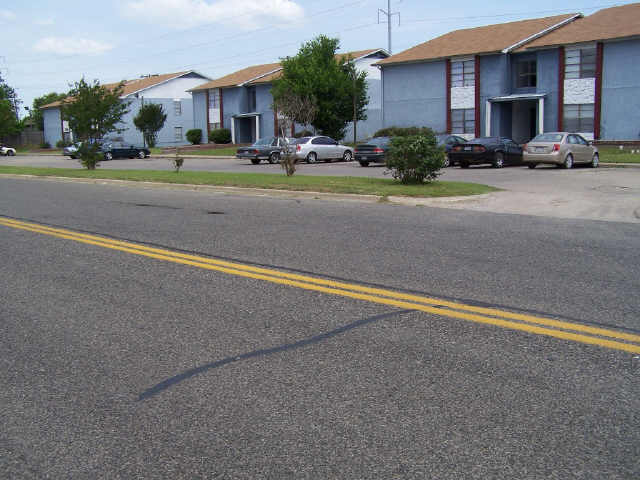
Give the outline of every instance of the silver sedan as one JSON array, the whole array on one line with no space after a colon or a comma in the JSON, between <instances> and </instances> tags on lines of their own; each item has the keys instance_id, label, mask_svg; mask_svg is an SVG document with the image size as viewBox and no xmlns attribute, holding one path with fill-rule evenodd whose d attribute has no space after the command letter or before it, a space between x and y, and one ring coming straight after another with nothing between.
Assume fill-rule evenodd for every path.
<instances>
[{"instance_id":1,"label":"silver sedan","mask_svg":"<svg viewBox=\"0 0 640 480\"><path fill-rule=\"evenodd\" d=\"M296 159L305 161L308 163L314 163L320 160L330 162L335 159L347 161L348 162L353 160L353 148L341 144L329 137L323 136L314 136L312 137L302 137L296 140L294 145L291 146L295 148L294 154Z\"/></svg>"},{"instance_id":2,"label":"silver sedan","mask_svg":"<svg viewBox=\"0 0 640 480\"><path fill-rule=\"evenodd\" d=\"M592 167L598 167L599 163L599 154L597 148L590 142L585 139L579 134L566 132L551 132L538 135L523 147L523 161L530 168L534 168L539 164L554 164L559 167L570 169L575 163L588 164Z\"/></svg>"}]
</instances>

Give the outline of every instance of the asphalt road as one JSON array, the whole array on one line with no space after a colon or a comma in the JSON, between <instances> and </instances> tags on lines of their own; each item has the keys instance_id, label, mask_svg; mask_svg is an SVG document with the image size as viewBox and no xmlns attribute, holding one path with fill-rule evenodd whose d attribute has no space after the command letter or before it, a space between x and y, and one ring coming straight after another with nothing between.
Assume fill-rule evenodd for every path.
<instances>
[{"instance_id":1,"label":"asphalt road","mask_svg":"<svg viewBox=\"0 0 640 480\"><path fill-rule=\"evenodd\" d=\"M625 336L640 335L640 238L637 224L558 219L421 207L264 198L195 192L0 178L0 470L2 478L350 478L454 478L627 479L640 477L640 358L626 351L458 318L448 309L439 307L433 312L312 288L310 281L295 283L245 272L257 268L326 281L436 298L468 306L568 322L576 329L599 328ZM209 268L204 260L233 262L244 267L226 271ZM188 262L158 251L192 255ZM115 240L138 244L122 252ZM43 229L37 225L68 229L68 234Z\"/></svg>"}]
</instances>

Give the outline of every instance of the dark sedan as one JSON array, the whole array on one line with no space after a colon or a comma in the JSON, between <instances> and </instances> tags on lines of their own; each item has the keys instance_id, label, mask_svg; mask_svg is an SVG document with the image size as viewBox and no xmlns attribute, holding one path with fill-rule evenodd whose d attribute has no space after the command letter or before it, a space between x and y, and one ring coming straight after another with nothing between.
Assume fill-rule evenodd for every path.
<instances>
[{"instance_id":1,"label":"dark sedan","mask_svg":"<svg viewBox=\"0 0 640 480\"><path fill-rule=\"evenodd\" d=\"M440 134L436 135L437 145L444 147L445 151L445 156L444 167L454 166L454 164L451 160L450 155L449 155L454 146L466 143L466 139L456 135L446 134Z\"/></svg>"},{"instance_id":2,"label":"dark sedan","mask_svg":"<svg viewBox=\"0 0 640 480\"><path fill-rule=\"evenodd\" d=\"M101 150L105 160L111 160L115 158L129 158L131 159L136 157L142 159L146 158L151 154L150 150L144 147L137 147L132 145L128 145L118 142L102 143Z\"/></svg>"},{"instance_id":3,"label":"dark sedan","mask_svg":"<svg viewBox=\"0 0 640 480\"><path fill-rule=\"evenodd\" d=\"M371 163L385 163L386 159L386 154L389 148L391 137L374 137L364 144L360 144L356 146L354 153L355 160L359 162L362 167L366 167Z\"/></svg>"},{"instance_id":4,"label":"dark sedan","mask_svg":"<svg viewBox=\"0 0 640 480\"><path fill-rule=\"evenodd\" d=\"M250 159L252 164L259 164L262 159L267 160L270 164L279 163L281 153L287 143L291 143L291 140L280 137L266 137L258 140L250 146L237 148L236 158Z\"/></svg>"},{"instance_id":5,"label":"dark sedan","mask_svg":"<svg viewBox=\"0 0 640 480\"><path fill-rule=\"evenodd\" d=\"M501 137L482 137L471 140L464 144L455 146L451 149L450 156L451 161L457 163L463 168L467 168L471 165L486 164L490 164L495 168L501 168L508 164L522 164L522 148L517 144L513 140Z\"/></svg>"}]
</instances>

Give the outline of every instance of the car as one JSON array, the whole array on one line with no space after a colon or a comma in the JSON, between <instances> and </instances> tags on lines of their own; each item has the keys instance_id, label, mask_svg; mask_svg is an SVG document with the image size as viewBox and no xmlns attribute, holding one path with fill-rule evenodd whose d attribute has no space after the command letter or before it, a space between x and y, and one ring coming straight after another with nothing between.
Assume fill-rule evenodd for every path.
<instances>
[{"instance_id":1,"label":"car","mask_svg":"<svg viewBox=\"0 0 640 480\"><path fill-rule=\"evenodd\" d=\"M457 163L463 168L467 168L471 165L486 164L490 164L495 168L501 168L508 164L522 164L522 147L510 139L502 137L479 137L462 144L453 146L449 155L451 161Z\"/></svg>"},{"instance_id":2,"label":"car","mask_svg":"<svg viewBox=\"0 0 640 480\"><path fill-rule=\"evenodd\" d=\"M531 169L535 168L539 164L553 164L561 168L571 169L575 163L587 164L594 168L599 167L599 153L596 147L579 134L567 132L550 132L543 133L535 137L524 146L523 159L524 163Z\"/></svg>"},{"instance_id":3,"label":"car","mask_svg":"<svg viewBox=\"0 0 640 480\"><path fill-rule=\"evenodd\" d=\"M67 146L63 148L63 154L64 156L68 156L72 159L76 159L77 157L77 152L80 146L81 146L81 142L79 142Z\"/></svg>"},{"instance_id":4,"label":"car","mask_svg":"<svg viewBox=\"0 0 640 480\"><path fill-rule=\"evenodd\" d=\"M16 151L14 148L1 144L0 145L0 155L7 156L14 156L16 155Z\"/></svg>"},{"instance_id":5,"label":"car","mask_svg":"<svg viewBox=\"0 0 640 480\"><path fill-rule=\"evenodd\" d=\"M357 145L355 148L354 153L355 160L359 162L362 167L366 167L371 163L385 163L386 159L386 155L389 149L391 138L392 137L383 136L379 137L373 137L365 143Z\"/></svg>"},{"instance_id":6,"label":"car","mask_svg":"<svg viewBox=\"0 0 640 480\"><path fill-rule=\"evenodd\" d=\"M135 157L143 159L150 155L150 150L144 147L138 147L131 145L126 145L121 142L109 142L101 144L101 150L105 160L111 160L115 158L133 158Z\"/></svg>"},{"instance_id":7,"label":"car","mask_svg":"<svg viewBox=\"0 0 640 480\"><path fill-rule=\"evenodd\" d=\"M294 154L296 161L303 160L309 163L314 163L320 160L330 162L335 159L340 159L348 162L353 160L353 148L339 144L336 140L325 136L308 136L295 139L295 149Z\"/></svg>"},{"instance_id":8,"label":"car","mask_svg":"<svg viewBox=\"0 0 640 480\"><path fill-rule=\"evenodd\" d=\"M278 163L282 152L286 145L292 143L294 139L289 139L281 137L266 137L258 140L250 146L237 148L236 158L250 159L252 164L259 164L262 160L266 160L271 164Z\"/></svg>"},{"instance_id":9,"label":"car","mask_svg":"<svg viewBox=\"0 0 640 480\"><path fill-rule=\"evenodd\" d=\"M449 134L440 134L436 135L437 145L445 148L445 156L444 167L454 166L454 164L451 160L449 155L453 147L468 142L465 138L455 135Z\"/></svg>"}]
</instances>

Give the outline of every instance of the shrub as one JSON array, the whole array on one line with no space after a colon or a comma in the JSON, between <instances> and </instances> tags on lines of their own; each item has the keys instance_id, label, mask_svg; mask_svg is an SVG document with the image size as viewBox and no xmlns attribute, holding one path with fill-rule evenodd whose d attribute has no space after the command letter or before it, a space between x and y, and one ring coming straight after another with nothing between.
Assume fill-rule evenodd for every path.
<instances>
[{"instance_id":1,"label":"shrub","mask_svg":"<svg viewBox=\"0 0 640 480\"><path fill-rule=\"evenodd\" d=\"M180 157L179 156L180 149L176 148L175 156L172 160L173 166L176 173L179 173L181 167L183 166L184 162L184 158ZM200 130L197 131L201 132Z\"/></svg>"},{"instance_id":2,"label":"shrub","mask_svg":"<svg viewBox=\"0 0 640 480\"><path fill-rule=\"evenodd\" d=\"M100 149L100 145L96 142L90 142L83 141L80 145L76 154L79 156L79 161L83 166L89 170L95 170L99 163L103 159L103 154Z\"/></svg>"},{"instance_id":3,"label":"shrub","mask_svg":"<svg viewBox=\"0 0 640 480\"><path fill-rule=\"evenodd\" d=\"M427 135L425 136L433 135L433 131L428 127L393 127L387 127L377 131L374 135L374 137L384 136L388 137L392 137L401 136L399 137L422 135Z\"/></svg>"},{"instance_id":4,"label":"shrub","mask_svg":"<svg viewBox=\"0 0 640 480\"><path fill-rule=\"evenodd\" d=\"M186 132L186 137L189 142L194 145L199 144L201 143L202 139L202 130L200 129L191 129Z\"/></svg>"},{"instance_id":5,"label":"shrub","mask_svg":"<svg viewBox=\"0 0 640 480\"><path fill-rule=\"evenodd\" d=\"M49 142L43 141L45 142L40 143L39 147L42 149L49 149L51 148L51 144Z\"/></svg>"},{"instance_id":6,"label":"shrub","mask_svg":"<svg viewBox=\"0 0 640 480\"><path fill-rule=\"evenodd\" d=\"M314 133L306 129L299 132L297 132L294 134L294 138L300 138L305 137L314 136Z\"/></svg>"},{"instance_id":7,"label":"shrub","mask_svg":"<svg viewBox=\"0 0 640 480\"><path fill-rule=\"evenodd\" d=\"M67 141L61 139L56 142L56 148L63 148L68 146L71 145L71 142Z\"/></svg>"},{"instance_id":8,"label":"shrub","mask_svg":"<svg viewBox=\"0 0 640 480\"><path fill-rule=\"evenodd\" d=\"M386 166L392 173L393 179L399 179L403 184L429 182L435 180L439 174L439 170L444 166L444 150L437 146L437 142L433 132L429 131L426 135L396 136L391 140L390 148L387 155Z\"/></svg>"},{"instance_id":9,"label":"shrub","mask_svg":"<svg viewBox=\"0 0 640 480\"><path fill-rule=\"evenodd\" d=\"M209 141L214 143L221 144L226 144L231 143L231 133L229 129L223 128L219 128L221 129L216 129L212 130L209 134Z\"/></svg>"}]
</instances>

